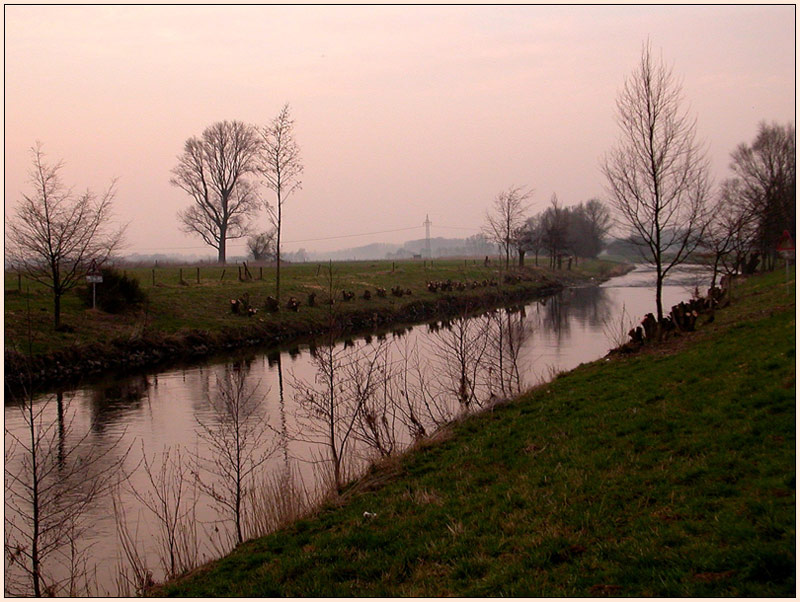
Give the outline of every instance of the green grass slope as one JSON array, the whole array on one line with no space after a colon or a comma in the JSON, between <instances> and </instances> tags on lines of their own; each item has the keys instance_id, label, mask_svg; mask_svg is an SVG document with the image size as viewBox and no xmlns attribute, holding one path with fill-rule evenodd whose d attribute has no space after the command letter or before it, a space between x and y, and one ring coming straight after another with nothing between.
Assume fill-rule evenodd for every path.
<instances>
[{"instance_id":1,"label":"green grass slope","mask_svg":"<svg viewBox=\"0 0 800 602\"><path fill-rule=\"evenodd\" d=\"M171 596L693 596L795 596L795 298L779 273L751 280L736 292L740 299L701 331L634 357L587 364L511 403L452 425L431 442L374 469L337 502L284 530L240 546L232 554L154 592Z\"/></svg>"}]
</instances>

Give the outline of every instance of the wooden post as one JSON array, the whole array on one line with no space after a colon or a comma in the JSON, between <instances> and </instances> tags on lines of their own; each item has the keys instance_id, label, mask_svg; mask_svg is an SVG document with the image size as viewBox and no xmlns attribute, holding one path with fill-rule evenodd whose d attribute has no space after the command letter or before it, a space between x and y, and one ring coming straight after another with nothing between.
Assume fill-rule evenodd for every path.
<instances>
[{"instance_id":1,"label":"wooden post","mask_svg":"<svg viewBox=\"0 0 800 602\"><path fill-rule=\"evenodd\" d=\"M18 290L21 294L22 288L21 284L22 280L22 276L21 273L18 273Z\"/></svg>"},{"instance_id":2,"label":"wooden post","mask_svg":"<svg viewBox=\"0 0 800 602\"><path fill-rule=\"evenodd\" d=\"M262 280L263 280L263 266L259 266L259 275L260 273L259 279Z\"/></svg>"},{"instance_id":3,"label":"wooden post","mask_svg":"<svg viewBox=\"0 0 800 602\"><path fill-rule=\"evenodd\" d=\"M196 269L196 279L198 285L200 282L200 269L198 266Z\"/></svg>"},{"instance_id":4,"label":"wooden post","mask_svg":"<svg viewBox=\"0 0 800 602\"><path fill-rule=\"evenodd\" d=\"M155 286L155 268L153 268L152 271L152 285Z\"/></svg>"},{"instance_id":5,"label":"wooden post","mask_svg":"<svg viewBox=\"0 0 800 602\"><path fill-rule=\"evenodd\" d=\"M179 268L179 283L183 283L182 270L182 268Z\"/></svg>"},{"instance_id":6,"label":"wooden post","mask_svg":"<svg viewBox=\"0 0 800 602\"><path fill-rule=\"evenodd\" d=\"M223 280L225 275L226 269L224 268L221 275L220 280L221 281Z\"/></svg>"},{"instance_id":7,"label":"wooden post","mask_svg":"<svg viewBox=\"0 0 800 602\"><path fill-rule=\"evenodd\" d=\"M238 268L238 278L240 281L242 280L241 267L242 266L237 266Z\"/></svg>"}]
</instances>

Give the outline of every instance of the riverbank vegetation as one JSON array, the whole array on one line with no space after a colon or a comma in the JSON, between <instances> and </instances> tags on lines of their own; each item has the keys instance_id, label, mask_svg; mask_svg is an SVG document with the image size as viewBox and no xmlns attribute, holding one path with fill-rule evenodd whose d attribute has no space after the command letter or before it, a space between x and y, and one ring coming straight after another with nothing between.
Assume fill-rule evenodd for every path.
<instances>
[{"instance_id":1,"label":"riverbank vegetation","mask_svg":"<svg viewBox=\"0 0 800 602\"><path fill-rule=\"evenodd\" d=\"M313 335L327 328L329 319L328 264L285 264L282 273L283 302L278 311L269 311L267 305L275 289L275 272L272 268L219 266L152 268L119 268L128 279L136 280L147 297L135 310L113 314L90 308L78 293L63 296L61 311L64 328L54 332L48 319L53 297L44 286L7 272L5 279L5 335L7 376L25 367L29 341L34 373L61 366L62 371L75 370L74 376L107 369L114 358L120 360L117 367L134 367L184 356L197 357L243 345L284 343L296 337ZM517 301L560 288L565 283L603 279L623 272L627 267L604 260L583 260L569 270L554 271L529 265L511 272L499 271L497 265L473 259L463 260L350 262L331 264L336 284L334 291L336 315L348 332L427 319L449 311L462 311L466 307L491 307L505 301ZM451 283L434 291L427 286L428 281ZM298 302L297 312L285 306L292 298ZM232 309L232 301L244 300L236 314ZM49 378L71 376L58 373ZM353 296L345 301L343 291Z\"/></svg>"},{"instance_id":2,"label":"riverbank vegetation","mask_svg":"<svg viewBox=\"0 0 800 602\"><path fill-rule=\"evenodd\" d=\"M635 356L595 361L561 376L518 399L448 425L403 456L384 459L315 514L269 536L242 544L229 556L152 592L159 595L182 596L604 596L794 596L796 587L795 524L795 300L793 272L789 286L781 273L764 274L737 285L734 302L698 331L656 345Z\"/></svg>"}]
</instances>

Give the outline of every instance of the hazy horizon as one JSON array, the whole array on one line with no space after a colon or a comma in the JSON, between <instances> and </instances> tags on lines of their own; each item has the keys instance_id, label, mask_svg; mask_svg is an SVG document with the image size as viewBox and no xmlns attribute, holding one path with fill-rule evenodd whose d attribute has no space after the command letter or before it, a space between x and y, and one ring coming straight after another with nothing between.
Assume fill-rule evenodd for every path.
<instances>
[{"instance_id":1,"label":"hazy horizon","mask_svg":"<svg viewBox=\"0 0 800 602\"><path fill-rule=\"evenodd\" d=\"M29 148L40 140L51 163L63 159L65 183L99 192L117 176L116 215L129 223L126 253L208 255L214 250L181 231L175 214L190 203L188 195L168 182L185 141L216 121L235 120L265 125L289 102L304 163L303 188L286 202L283 226L284 251L322 252L380 242L397 243L424 237L423 220L430 215L432 237L461 238L478 232L495 194L516 184L533 189L531 214L544 208L554 192L565 206L606 196L599 161L616 141L615 99L648 39L683 84L684 105L697 119L697 134L706 144L715 181L728 177L729 155L739 143L753 141L760 121L784 123L795 120L795 6L757 6L30 6L5 6L5 184L6 220L28 186ZM228 241L229 255L243 255L244 240ZM262 210L259 229L267 224Z\"/></svg>"}]
</instances>

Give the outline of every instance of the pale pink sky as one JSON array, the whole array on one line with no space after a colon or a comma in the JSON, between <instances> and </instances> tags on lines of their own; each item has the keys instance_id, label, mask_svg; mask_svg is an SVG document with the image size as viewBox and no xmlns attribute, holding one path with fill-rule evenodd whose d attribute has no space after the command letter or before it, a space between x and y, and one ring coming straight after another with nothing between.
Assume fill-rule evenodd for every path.
<instances>
[{"instance_id":1,"label":"pale pink sky","mask_svg":"<svg viewBox=\"0 0 800 602\"><path fill-rule=\"evenodd\" d=\"M65 159L64 179L77 188L102 189L112 177L118 177L117 215L129 223L128 252L214 254L200 240L181 233L175 215L190 199L168 181L184 141L215 121L235 119L265 125L287 101L292 108L305 169L303 188L285 205L284 251L334 249L380 241L400 242L425 235L421 222L430 214L432 236L462 237L478 231L494 195L514 184L532 187L534 212L544 207L554 191L567 206L605 193L598 162L617 137L613 103L625 77L633 70L647 37L682 80L686 103L697 118L698 134L706 141L716 181L726 177L730 153L739 142L752 141L760 120L790 122L795 116L795 10L793 6L730 6L303 7L247 6L5 6L5 196L7 217L27 184L28 149L39 139L51 160ZM305 240L417 226L417 230L314 242ZM232 242L229 254L241 252L244 242Z\"/></svg>"}]
</instances>

